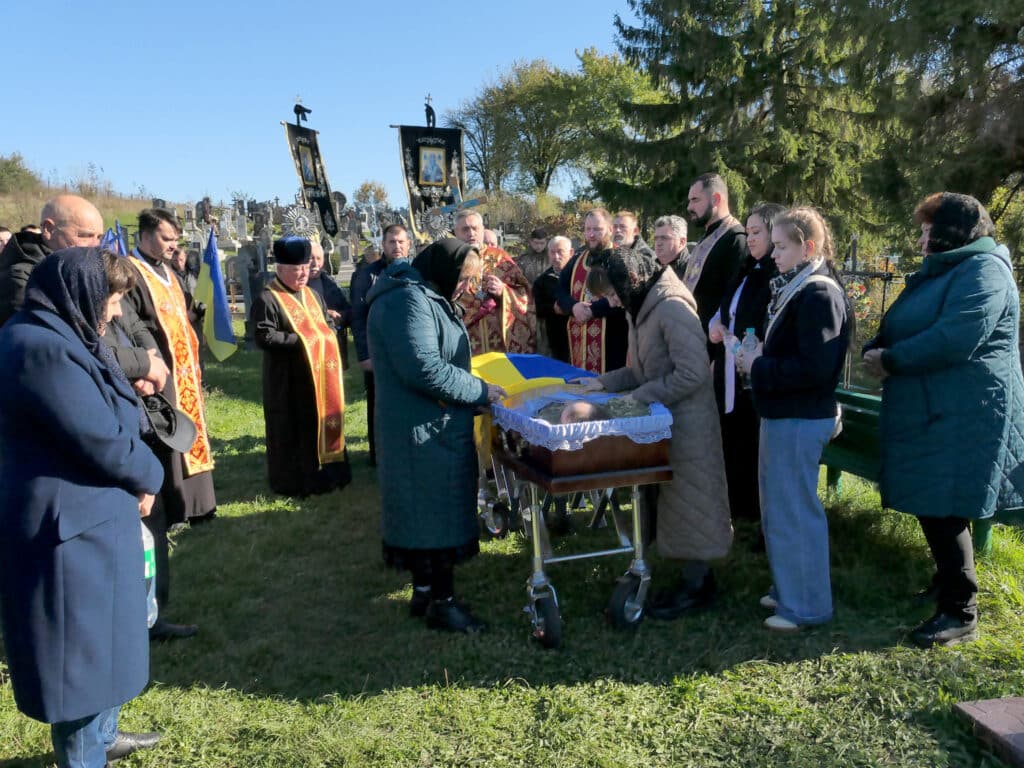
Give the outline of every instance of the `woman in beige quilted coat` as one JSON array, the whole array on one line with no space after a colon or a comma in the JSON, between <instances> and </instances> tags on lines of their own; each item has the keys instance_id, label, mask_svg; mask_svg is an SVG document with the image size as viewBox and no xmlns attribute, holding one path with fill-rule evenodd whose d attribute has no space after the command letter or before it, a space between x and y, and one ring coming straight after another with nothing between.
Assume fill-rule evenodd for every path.
<instances>
[{"instance_id":1,"label":"woman in beige quilted coat","mask_svg":"<svg viewBox=\"0 0 1024 768\"><path fill-rule=\"evenodd\" d=\"M678 563L681 573L675 587L656 593L647 610L653 618L673 619L709 605L717 590L710 561L727 556L733 539L721 440L705 337L696 310L694 297L672 269L650 264L629 252L616 252L605 269L595 268L589 273L587 286L595 297L604 295L613 306L625 306L629 324L628 366L582 382L589 390L625 391L642 403L660 402L672 412L673 420L670 454L674 480L657 486L657 543L659 554Z\"/></svg>"}]
</instances>

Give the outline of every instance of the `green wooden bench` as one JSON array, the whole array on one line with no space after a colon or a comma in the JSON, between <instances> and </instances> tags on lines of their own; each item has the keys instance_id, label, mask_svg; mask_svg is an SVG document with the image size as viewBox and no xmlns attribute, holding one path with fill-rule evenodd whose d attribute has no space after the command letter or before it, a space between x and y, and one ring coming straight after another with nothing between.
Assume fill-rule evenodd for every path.
<instances>
[{"instance_id":1,"label":"green wooden bench","mask_svg":"<svg viewBox=\"0 0 1024 768\"><path fill-rule=\"evenodd\" d=\"M846 472L877 483L880 467L879 420L881 397L867 393L839 388L835 393L842 409L843 428L840 434L825 447L820 463L826 466L827 485L831 491L838 491L842 472Z\"/></svg>"},{"instance_id":2,"label":"green wooden bench","mask_svg":"<svg viewBox=\"0 0 1024 768\"><path fill-rule=\"evenodd\" d=\"M843 431L824 448L820 463L826 465L826 480L828 489L834 492L840 490L841 474L845 472L874 482L878 482L880 467L879 423L881 398L864 392L840 388L835 391L843 412ZM972 528L975 552L980 556L990 554L992 546L992 524L995 518L973 521ZM1017 525L1024 523L1024 513L1020 510L1008 510L997 513L999 522Z\"/></svg>"}]
</instances>

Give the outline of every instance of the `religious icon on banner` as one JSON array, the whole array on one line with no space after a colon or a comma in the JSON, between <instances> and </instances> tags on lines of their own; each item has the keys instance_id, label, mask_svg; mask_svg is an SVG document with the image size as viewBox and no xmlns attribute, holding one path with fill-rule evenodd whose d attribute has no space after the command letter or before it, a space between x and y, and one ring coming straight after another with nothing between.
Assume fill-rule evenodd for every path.
<instances>
[{"instance_id":1,"label":"religious icon on banner","mask_svg":"<svg viewBox=\"0 0 1024 768\"><path fill-rule=\"evenodd\" d=\"M463 134L462 129L413 126L398 126L403 175L409 202L409 221L414 239L420 243L429 242L451 234L455 214L459 208L479 204L482 200L462 202L462 191L466 184L463 160Z\"/></svg>"},{"instance_id":2,"label":"religious icon on banner","mask_svg":"<svg viewBox=\"0 0 1024 768\"><path fill-rule=\"evenodd\" d=\"M298 148L301 168L301 174L304 185L316 185L317 181L312 155L309 147L300 145Z\"/></svg>"},{"instance_id":3,"label":"religious icon on banner","mask_svg":"<svg viewBox=\"0 0 1024 768\"><path fill-rule=\"evenodd\" d=\"M302 207L316 210L326 232L333 237L337 235L338 231L333 199L317 139L318 132L300 125L283 123L286 129L286 135L298 178L300 182Z\"/></svg>"},{"instance_id":4,"label":"religious icon on banner","mask_svg":"<svg viewBox=\"0 0 1024 768\"><path fill-rule=\"evenodd\" d=\"M445 155L444 150L431 147L421 147L419 151L420 155L420 166L419 185L445 186Z\"/></svg>"}]
</instances>

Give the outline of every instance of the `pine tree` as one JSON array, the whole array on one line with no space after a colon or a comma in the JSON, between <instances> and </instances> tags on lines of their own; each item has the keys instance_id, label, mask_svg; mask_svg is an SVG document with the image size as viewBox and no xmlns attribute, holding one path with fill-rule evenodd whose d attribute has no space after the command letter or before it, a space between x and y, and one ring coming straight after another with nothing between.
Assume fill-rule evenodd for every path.
<instances>
[{"instance_id":1,"label":"pine tree","mask_svg":"<svg viewBox=\"0 0 1024 768\"><path fill-rule=\"evenodd\" d=\"M634 186L609 176L595 178L595 186L610 203L636 206L652 200L665 213L685 210L687 190L697 175L714 169L728 181L736 210L757 201L808 202L820 207L842 231L874 225L874 207L862 189L861 169L881 148L871 100L852 86L845 65L865 44L865 39L842 25L829 2L781 0L628 0L640 23L631 25L616 17L621 51L628 61L643 69L669 98L665 104L632 104L624 111L638 132L637 140L610 147L608 151L632 154L647 166L654 180L648 185Z\"/></svg>"}]
</instances>

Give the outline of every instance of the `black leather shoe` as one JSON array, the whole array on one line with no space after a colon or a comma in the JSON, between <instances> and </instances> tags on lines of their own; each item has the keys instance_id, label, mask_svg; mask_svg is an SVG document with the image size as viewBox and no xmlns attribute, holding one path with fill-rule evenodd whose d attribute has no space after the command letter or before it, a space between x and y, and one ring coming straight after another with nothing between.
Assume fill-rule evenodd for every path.
<instances>
[{"instance_id":1,"label":"black leather shoe","mask_svg":"<svg viewBox=\"0 0 1024 768\"><path fill-rule=\"evenodd\" d=\"M465 606L461 605L453 599L445 600L432 600L426 610L426 622L428 627L432 629L469 634L479 633L486 629L486 624L472 615Z\"/></svg>"},{"instance_id":2,"label":"black leather shoe","mask_svg":"<svg viewBox=\"0 0 1024 768\"><path fill-rule=\"evenodd\" d=\"M938 585L933 581L927 588L920 590L914 594L913 599L914 604L922 606L929 605L934 605L938 600L940 593Z\"/></svg>"},{"instance_id":3,"label":"black leather shoe","mask_svg":"<svg viewBox=\"0 0 1024 768\"><path fill-rule=\"evenodd\" d=\"M193 624L175 624L162 619L158 619L154 626L149 629L150 641L162 640L181 639L191 638L198 633L198 626Z\"/></svg>"},{"instance_id":4,"label":"black leather shoe","mask_svg":"<svg viewBox=\"0 0 1024 768\"><path fill-rule=\"evenodd\" d=\"M106 752L106 761L112 762L131 754L138 750L152 748L158 743L161 737L159 733L152 732L148 733L131 733L118 731L114 742Z\"/></svg>"},{"instance_id":5,"label":"black leather shoe","mask_svg":"<svg viewBox=\"0 0 1024 768\"><path fill-rule=\"evenodd\" d=\"M700 588L696 590L691 590L683 588L668 592L662 592L656 595L647 609L647 614L654 619L663 620L673 620L687 614L698 612L710 606L717 592L716 582L713 573L709 572Z\"/></svg>"},{"instance_id":6,"label":"black leather shoe","mask_svg":"<svg viewBox=\"0 0 1024 768\"><path fill-rule=\"evenodd\" d=\"M967 620L938 611L934 616L911 631L910 636L911 641L920 648L930 648L937 645L944 646L952 646L977 639L979 635L977 628L977 617Z\"/></svg>"},{"instance_id":7,"label":"black leather shoe","mask_svg":"<svg viewBox=\"0 0 1024 768\"><path fill-rule=\"evenodd\" d=\"M409 603L409 608L410 616L415 617L424 617L431 601L431 590L419 591L414 588Z\"/></svg>"}]
</instances>

